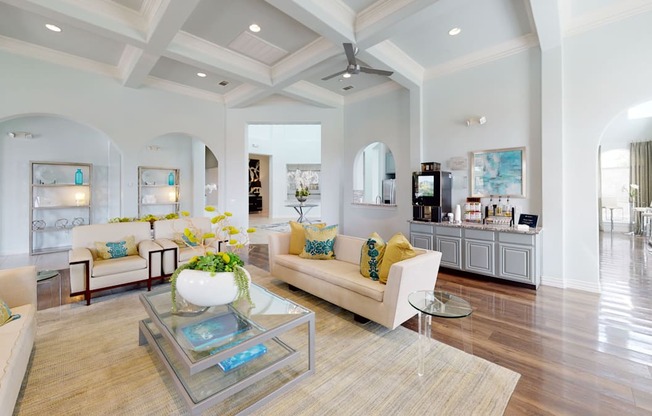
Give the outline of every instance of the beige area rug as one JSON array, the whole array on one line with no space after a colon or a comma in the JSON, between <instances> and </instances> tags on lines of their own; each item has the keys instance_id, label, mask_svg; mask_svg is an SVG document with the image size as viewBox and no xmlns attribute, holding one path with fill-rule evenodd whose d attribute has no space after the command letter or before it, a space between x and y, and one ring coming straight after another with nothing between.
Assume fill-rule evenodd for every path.
<instances>
[{"instance_id":1,"label":"beige area rug","mask_svg":"<svg viewBox=\"0 0 652 416\"><path fill-rule=\"evenodd\" d=\"M316 314L316 372L279 398L275 399L255 414L264 415L416 415L423 414L450 415L502 415L519 378L519 374L441 343L434 341L426 362L426 373L422 378L416 374L417 334L403 327L390 331L374 323L358 324L353 321L352 314L303 292L290 292L285 284L272 278L263 270L249 266L254 281L276 293L312 309ZM138 297L142 290L124 294L100 297L87 307L81 303L37 312L39 321L34 354L16 406L15 415L190 415L162 364L148 346L138 347L138 321L147 317ZM218 405L206 411L205 415L228 414Z\"/></svg>"}]
</instances>

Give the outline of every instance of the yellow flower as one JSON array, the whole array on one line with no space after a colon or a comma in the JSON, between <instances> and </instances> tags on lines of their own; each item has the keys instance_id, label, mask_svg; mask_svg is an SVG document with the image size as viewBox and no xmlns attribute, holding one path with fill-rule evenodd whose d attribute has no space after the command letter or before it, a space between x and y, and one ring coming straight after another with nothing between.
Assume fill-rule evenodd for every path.
<instances>
[{"instance_id":1,"label":"yellow flower","mask_svg":"<svg viewBox=\"0 0 652 416\"><path fill-rule=\"evenodd\" d=\"M213 233L205 233L202 237L202 239L206 240L207 239L211 238L215 238L215 234Z\"/></svg>"},{"instance_id":2,"label":"yellow flower","mask_svg":"<svg viewBox=\"0 0 652 416\"><path fill-rule=\"evenodd\" d=\"M224 215L227 217L231 217L232 215L232 213L230 212L224 212Z\"/></svg>"},{"instance_id":3,"label":"yellow flower","mask_svg":"<svg viewBox=\"0 0 652 416\"><path fill-rule=\"evenodd\" d=\"M211 219L212 224L215 224L226 219L226 216L223 214L216 216Z\"/></svg>"},{"instance_id":4,"label":"yellow flower","mask_svg":"<svg viewBox=\"0 0 652 416\"><path fill-rule=\"evenodd\" d=\"M193 256L189 261L189 263L196 263L198 259L198 256Z\"/></svg>"},{"instance_id":5,"label":"yellow flower","mask_svg":"<svg viewBox=\"0 0 652 416\"><path fill-rule=\"evenodd\" d=\"M215 207L211 206L206 206L205 209L205 211L212 212L214 212L215 211Z\"/></svg>"},{"instance_id":6,"label":"yellow flower","mask_svg":"<svg viewBox=\"0 0 652 416\"><path fill-rule=\"evenodd\" d=\"M236 239L232 239L228 241L228 244L231 245L236 245L238 243Z\"/></svg>"},{"instance_id":7,"label":"yellow flower","mask_svg":"<svg viewBox=\"0 0 652 416\"><path fill-rule=\"evenodd\" d=\"M249 228L245 231L248 233L254 233L256 230L256 228Z\"/></svg>"},{"instance_id":8,"label":"yellow flower","mask_svg":"<svg viewBox=\"0 0 652 416\"><path fill-rule=\"evenodd\" d=\"M235 235L239 233L239 231L233 227L232 227L228 230L228 234L231 235Z\"/></svg>"},{"instance_id":9,"label":"yellow flower","mask_svg":"<svg viewBox=\"0 0 652 416\"><path fill-rule=\"evenodd\" d=\"M181 215L185 217L187 217L191 214L187 211L181 211Z\"/></svg>"},{"instance_id":10,"label":"yellow flower","mask_svg":"<svg viewBox=\"0 0 652 416\"><path fill-rule=\"evenodd\" d=\"M226 253L222 253L222 258L224 261L224 263L228 264L230 261L231 260L229 255Z\"/></svg>"}]
</instances>

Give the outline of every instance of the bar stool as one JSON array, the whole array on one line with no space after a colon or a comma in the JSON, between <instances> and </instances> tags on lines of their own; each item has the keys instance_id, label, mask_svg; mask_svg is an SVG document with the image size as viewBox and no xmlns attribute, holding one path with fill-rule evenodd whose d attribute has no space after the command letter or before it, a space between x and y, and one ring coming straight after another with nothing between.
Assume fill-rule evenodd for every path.
<instances>
[{"instance_id":1,"label":"bar stool","mask_svg":"<svg viewBox=\"0 0 652 416\"><path fill-rule=\"evenodd\" d=\"M622 211L622 207L618 206L616 197L603 197L602 199L603 205L602 207L606 209L610 210L610 216L611 230L609 230L613 233L614 224L613 219L613 213L615 209L621 209Z\"/></svg>"},{"instance_id":2,"label":"bar stool","mask_svg":"<svg viewBox=\"0 0 652 416\"><path fill-rule=\"evenodd\" d=\"M642 235L650 237L650 232L651 230L650 223L652 220L652 212L648 209L647 211L642 213L641 215L642 219L643 229Z\"/></svg>"}]
</instances>

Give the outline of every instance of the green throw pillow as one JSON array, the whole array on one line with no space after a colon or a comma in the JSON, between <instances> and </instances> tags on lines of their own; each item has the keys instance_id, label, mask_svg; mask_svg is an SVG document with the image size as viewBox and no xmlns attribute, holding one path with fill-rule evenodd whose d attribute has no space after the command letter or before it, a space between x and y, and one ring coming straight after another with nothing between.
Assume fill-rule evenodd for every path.
<instances>
[{"instance_id":1,"label":"green throw pillow","mask_svg":"<svg viewBox=\"0 0 652 416\"><path fill-rule=\"evenodd\" d=\"M360 271L363 276L370 278L375 281L379 280L381 263L385 252L386 244L384 240L374 231L369 237L362 246L360 261Z\"/></svg>"},{"instance_id":2,"label":"green throw pillow","mask_svg":"<svg viewBox=\"0 0 652 416\"><path fill-rule=\"evenodd\" d=\"M1 326L13 320L20 318L20 314L16 314L12 315L12 313L8 305L1 298L0 301L0 326Z\"/></svg>"},{"instance_id":3,"label":"green throw pillow","mask_svg":"<svg viewBox=\"0 0 652 416\"><path fill-rule=\"evenodd\" d=\"M322 228L319 228L315 226L305 226L305 234L306 242L303 250L299 255L300 257L310 259L319 259L326 260L335 258L334 249L334 244L338 229L338 225L333 225Z\"/></svg>"},{"instance_id":4,"label":"green throw pillow","mask_svg":"<svg viewBox=\"0 0 652 416\"><path fill-rule=\"evenodd\" d=\"M110 259L123 257L138 254L134 236L128 236L119 241L111 242L95 242L95 246L100 257L105 260Z\"/></svg>"}]
</instances>

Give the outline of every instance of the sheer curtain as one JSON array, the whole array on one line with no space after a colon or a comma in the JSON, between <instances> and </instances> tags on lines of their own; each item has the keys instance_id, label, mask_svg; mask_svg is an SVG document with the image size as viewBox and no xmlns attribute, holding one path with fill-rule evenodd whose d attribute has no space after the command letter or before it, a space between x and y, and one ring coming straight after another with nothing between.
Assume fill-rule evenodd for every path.
<instances>
[{"instance_id":1,"label":"sheer curtain","mask_svg":"<svg viewBox=\"0 0 652 416\"><path fill-rule=\"evenodd\" d=\"M632 142L630 145L630 184L637 184L639 187L637 196L634 200L634 205L648 207L652 202L652 141L647 141L643 142ZM639 215L636 215L636 231L640 231Z\"/></svg>"}]
</instances>

